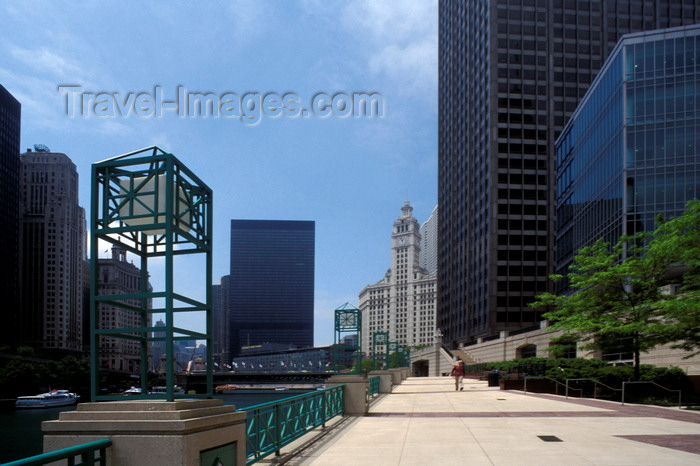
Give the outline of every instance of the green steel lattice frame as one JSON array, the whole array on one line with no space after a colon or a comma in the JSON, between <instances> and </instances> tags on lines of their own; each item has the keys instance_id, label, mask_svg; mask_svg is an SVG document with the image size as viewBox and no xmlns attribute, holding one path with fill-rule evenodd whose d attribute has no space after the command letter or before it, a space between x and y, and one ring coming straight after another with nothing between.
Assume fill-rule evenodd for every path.
<instances>
[{"instance_id":1,"label":"green steel lattice frame","mask_svg":"<svg viewBox=\"0 0 700 466\"><path fill-rule=\"evenodd\" d=\"M362 320L361 311L349 303L346 303L335 310L335 323L333 361L336 371L341 366L346 365L344 363L347 358L347 349L354 349L353 364L356 373L361 373L362 351L361 352L362 344L361 338L362 334ZM357 334L357 346L343 345L339 344L345 334L350 335Z\"/></svg>"},{"instance_id":2,"label":"green steel lattice frame","mask_svg":"<svg viewBox=\"0 0 700 466\"><path fill-rule=\"evenodd\" d=\"M140 345L140 384L142 393L131 398L172 400L193 395L179 395L174 393L175 379L173 342L179 340L205 340L207 348L206 357L207 393L197 395L210 398L213 394L211 302L212 264L213 194L211 189L173 155L155 146L108 159L92 165L92 182L90 228L90 295L91 401L115 400L124 398L99 394L99 354L101 337L138 341ZM141 290L137 293L100 295L97 287L99 270L98 241L104 241L124 249L141 260ZM205 254L204 286L205 302L176 293L174 287L174 257L189 254ZM166 368L166 392L162 394L147 394L148 344L160 341L165 342ZM100 305L112 306L139 314L141 326L131 328L108 328L100 322ZM174 326L174 313L203 311L206 316L206 334ZM164 258L164 284L162 290L151 290L149 283L149 259ZM153 313L165 314L165 327L148 326L148 316ZM153 299L163 303L162 307L152 308Z\"/></svg>"},{"instance_id":3,"label":"green steel lattice frame","mask_svg":"<svg viewBox=\"0 0 700 466\"><path fill-rule=\"evenodd\" d=\"M381 370L387 368L389 352L389 332L380 330L374 333L373 337L372 350L372 358L376 361L380 361L382 364ZM377 347L383 347L385 351L379 351Z\"/></svg>"}]
</instances>

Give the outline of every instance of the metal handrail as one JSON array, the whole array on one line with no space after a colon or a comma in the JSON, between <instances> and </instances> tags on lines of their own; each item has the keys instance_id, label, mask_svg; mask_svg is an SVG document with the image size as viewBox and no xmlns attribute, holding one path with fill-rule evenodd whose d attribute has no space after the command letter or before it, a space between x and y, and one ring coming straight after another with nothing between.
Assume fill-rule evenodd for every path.
<instances>
[{"instance_id":1,"label":"metal handrail","mask_svg":"<svg viewBox=\"0 0 700 466\"><path fill-rule=\"evenodd\" d=\"M247 464L252 464L273 452L279 457L281 447L290 443L314 428L320 426L325 427L325 422L336 416L344 414L344 397L343 392L344 384L272 402L252 406L245 409L247 415L246 424Z\"/></svg>"},{"instance_id":2,"label":"metal handrail","mask_svg":"<svg viewBox=\"0 0 700 466\"><path fill-rule=\"evenodd\" d=\"M549 380L555 383L557 388L556 394L558 395L558 386L560 385L564 386L564 384L550 377L546 376L525 376L523 380L524 380L523 385L523 389L524 393L527 393L527 382L528 378L548 379ZM580 389L575 389L574 387L574 390L578 390L582 392L584 390Z\"/></svg>"},{"instance_id":3,"label":"metal handrail","mask_svg":"<svg viewBox=\"0 0 700 466\"><path fill-rule=\"evenodd\" d=\"M628 381L622 383L622 396L621 405L625 405L625 384L652 384L667 391L672 392L678 392L678 404L679 410L682 406L681 398L682 394L681 390L669 389L655 382L651 381Z\"/></svg>"},{"instance_id":4,"label":"metal handrail","mask_svg":"<svg viewBox=\"0 0 700 466\"><path fill-rule=\"evenodd\" d=\"M600 382L595 379L589 378L572 378L570 379L566 379L566 398L568 398L569 381L581 381L588 380L594 382L594 399L597 399L597 385L601 385L611 390L616 391L622 391L622 389L617 389L609 386ZM581 390L583 389L578 389Z\"/></svg>"},{"instance_id":5,"label":"metal handrail","mask_svg":"<svg viewBox=\"0 0 700 466\"><path fill-rule=\"evenodd\" d=\"M380 376L376 375L372 376L368 376L368 385L366 395L366 402L369 403L375 396L379 394L380 388Z\"/></svg>"},{"instance_id":6,"label":"metal handrail","mask_svg":"<svg viewBox=\"0 0 700 466\"><path fill-rule=\"evenodd\" d=\"M112 440L108 438L53 451L6 463L2 466L39 466L62 460L67 460L67 466L95 465L106 466L106 449L112 445ZM80 455L80 461L76 462L75 457ZM95 456L95 452L99 452L99 456Z\"/></svg>"}]
</instances>

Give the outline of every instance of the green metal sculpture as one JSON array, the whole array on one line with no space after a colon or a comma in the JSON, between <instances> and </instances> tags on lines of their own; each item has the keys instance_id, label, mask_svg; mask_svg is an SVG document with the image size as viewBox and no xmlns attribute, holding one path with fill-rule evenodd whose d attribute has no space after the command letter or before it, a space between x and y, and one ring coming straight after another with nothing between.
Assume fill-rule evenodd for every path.
<instances>
[{"instance_id":1,"label":"green metal sculpture","mask_svg":"<svg viewBox=\"0 0 700 466\"><path fill-rule=\"evenodd\" d=\"M108 159L92 165L92 182L90 228L90 298L91 398L94 402L124 398L100 393L99 381L100 371L99 350L101 338L124 339L138 342L140 346L140 394L136 398L173 400L179 398L196 396L211 397L213 392L212 355L211 285L212 281L212 190L173 155L155 146ZM99 242L106 242L125 250L139 261L141 273L140 292L124 294L101 292L98 287L99 269L98 248L105 246ZM175 366L173 342L178 340L204 340L206 344L206 393L195 395L175 394ZM205 300L190 298L175 288L175 258L181 255L204 255L204 270L199 271ZM148 346L154 342L163 342L165 347L165 371L166 387L162 393L148 394ZM139 317L140 325L136 327L120 328L111 327L100 319L100 306L111 306L134 313ZM175 313L203 312L206 316L206 333L175 327ZM162 288L151 289L154 271L148 267L154 259L162 262ZM165 327L154 327L149 324L152 314L164 314ZM197 270L187 270L196 278Z\"/></svg>"},{"instance_id":2,"label":"green metal sculpture","mask_svg":"<svg viewBox=\"0 0 700 466\"><path fill-rule=\"evenodd\" d=\"M346 303L335 310L335 332L333 358L333 364L337 371L340 367L352 366L355 373L360 373L361 369L362 356L361 347L361 311L348 303ZM344 336L351 336L356 334L357 338L356 344L351 345L342 342ZM352 354L352 361L348 361L348 354Z\"/></svg>"}]
</instances>

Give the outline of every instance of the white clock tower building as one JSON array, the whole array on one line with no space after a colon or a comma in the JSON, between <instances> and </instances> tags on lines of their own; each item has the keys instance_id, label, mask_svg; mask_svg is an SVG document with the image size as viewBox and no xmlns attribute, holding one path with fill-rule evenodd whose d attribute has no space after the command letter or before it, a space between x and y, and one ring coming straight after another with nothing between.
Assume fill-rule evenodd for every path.
<instances>
[{"instance_id":1,"label":"white clock tower building","mask_svg":"<svg viewBox=\"0 0 700 466\"><path fill-rule=\"evenodd\" d=\"M390 341L394 341L402 345L412 347L433 344L435 327L436 277L430 277L428 272L420 266L421 248L420 226L417 219L413 216L413 209L407 200L401 209L401 214L393 224L392 239L392 263L384 278L373 285L369 285L362 290L359 297L359 307L362 312L362 351L369 355L372 350L374 332L388 332Z\"/></svg>"}]
</instances>

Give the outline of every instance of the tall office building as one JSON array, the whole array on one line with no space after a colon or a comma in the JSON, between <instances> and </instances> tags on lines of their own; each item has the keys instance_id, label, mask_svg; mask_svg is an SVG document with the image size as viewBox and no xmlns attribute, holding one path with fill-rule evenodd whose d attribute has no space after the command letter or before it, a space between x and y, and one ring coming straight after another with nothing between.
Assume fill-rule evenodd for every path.
<instances>
[{"instance_id":1,"label":"tall office building","mask_svg":"<svg viewBox=\"0 0 700 466\"><path fill-rule=\"evenodd\" d=\"M51 152L45 146L37 145L34 152L28 151L20 156L20 271L21 309L19 334L22 344L46 350L79 353L83 352L84 286L84 269L87 265L85 210L78 205L78 175L75 164L64 154Z\"/></svg>"},{"instance_id":2,"label":"tall office building","mask_svg":"<svg viewBox=\"0 0 700 466\"><path fill-rule=\"evenodd\" d=\"M430 276L437 277L437 265L438 261L437 257L438 223L438 207L436 206L433 210L430 217L420 226L421 243L420 266L425 269Z\"/></svg>"},{"instance_id":3,"label":"tall office building","mask_svg":"<svg viewBox=\"0 0 700 466\"><path fill-rule=\"evenodd\" d=\"M98 295L141 293L145 291L141 286L141 270L132 263L127 260L127 251L121 248L113 247L111 258L100 258L97 281ZM98 348L99 354L98 360L101 368L118 371L140 373L141 346L138 341L121 338L101 337ZM151 314L147 315L145 323L141 321L140 313L105 303L100 303L98 313L100 320L99 328L136 328L144 326L151 327L152 319ZM139 307L140 299L126 299L123 303ZM148 351L149 355L146 361L151 361L152 369L158 369L159 364L153 365L152 351L149 346ZM150 298L146 307L151 308ZM146 289L150 291L150 286L146 284Z\"/></svg>"},{"instance_id":4,"label":"tall office building","mask_svg":"<svg viewBox=\"0 0 700 466\"><path fill-rule=\"evenodd\" d=\"M310 221L253 220L231 220L230 304L230 357L238 356L243 346L255 346L267 343L300 348L313 346L314 313L315 223Z\"/></svg>"},{"instance_id":5,"label":"tall office building","mask_svg":"<svg viewBox=\"0 0 700 466\"><path fill-rule=\"evenodd\" d=\"M19 264L18 253L19 214L18 210L19 202L20 132L21 104L0 84L0 262L2 266L0 270L0 295L3 296L2 315L3 324L0 333L0 342L14 346L18 344L19 329L17 325L20 311L19 304L18 268Z\"/></svg>"},{"instance_id":6,"label":"tall office building","mask_svg":"<svg viewBox=\"0 0 700 466\"><path fill-rule=\"evenodd\" d=\"M418 222L413 215L413 209L407 201L401 209L401 214L393 224L392 237L392 257L391 266L383 279L373 285L366 286L359 294L359 308L362 313L362 351L369 355L373 349L374 337L375 332L388 332L389 341L394 341L406 346L413 346L433 344L435 331L436 278L420 265L422 239Z\"/></svg>"},{"instance_id":7,"label":"tall office building","mask_svg":"<svg viewBox=\"0 0 700 466\"><path fill-rule=\"evenodd\" d=\"M666 218L680 216L687 201L700 197L700 25L625 35L617 45L557 141L558 193L557 273L566 274L576 252L602 238L614 244L621 235L655 230L655 217L662 212Z\"/></svg>"},{"instance_id":8,"label":"tall office building","mask_svg":"<svg viewBox=\"0 0 700 466\"><path fill-rule=\"evenodd\" d=\"M230 275L222 276L219 284L212 286L212 326L213 330L212 337L212 357L221 370L223 365L231 365L231 358L229 357L230 345L229 333L230 311Z\"/></svg>"},{"instance_id":9,"label":"tall office building","mask_svg":"<svg viewBox=\"0 0 700 466\"><path fill-rule=\"evenodd\" d=\"M438 284L438 327L443 331L445 343L454 347L505 330L534 326L542 317L527 305L539 294L552 288L547 276L555 270L555 141L622 33L700 23L700 1L636 0L441 0L439 8L439 94L438 203L440 210Z\"/></svg>"}]
</instances>

